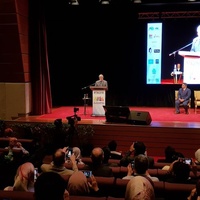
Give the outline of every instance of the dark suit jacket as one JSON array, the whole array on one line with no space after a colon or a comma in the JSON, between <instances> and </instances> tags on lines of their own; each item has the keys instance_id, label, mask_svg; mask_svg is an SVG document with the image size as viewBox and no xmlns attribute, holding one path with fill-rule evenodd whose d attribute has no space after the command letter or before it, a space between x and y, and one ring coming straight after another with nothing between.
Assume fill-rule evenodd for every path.
<instances>
[{"instance_id":1,"label":"dark suit jacket","mask_svg":"<svg viewBox=\"0 0 200 200\"><path fill-rule=\"evenodd\" d=\"M178 98L180 98L184 99L184 102L188 103L191 96L191 90L188 88L187 87L184 91L182 88L180 88L178 94Z\"/></svg>"}]
</instances>

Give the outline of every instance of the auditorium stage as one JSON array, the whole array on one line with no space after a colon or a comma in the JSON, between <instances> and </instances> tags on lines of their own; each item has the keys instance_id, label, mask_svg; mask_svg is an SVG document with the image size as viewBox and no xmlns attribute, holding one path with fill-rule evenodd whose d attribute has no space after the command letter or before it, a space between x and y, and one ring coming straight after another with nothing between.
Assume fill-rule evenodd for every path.
<instances>
[{"instance_id":1,"label":"auditorium stage","mask_svg":"<svg viewBox=\"0 0 200 200\"><path fill-rule=\"evenodd\" d=\"M154 156L164 156L164 148L168 145L174 146L176 150L182 152L185 156L190 157L194 157L194 153L200 146L200 112L195 113L193 108L190 108L188 115L184 113L183 107L181 110L182 114L174 114L174 108L146 107L128 107L132 110L142 112L142 111L147 112L151 115L152 121L150 125L138 125L122 123L107 123L105 117L92 117L92 107L88 105L85 115L84 112L84 106L71 106L69 107L64 107L54 108L51 114L47 114L39 116L35 116L23 117L16 119L15 122L34 122L38 123L43 122L54 122L55 119L62 119L63 123L67 123L66 117L74 115L73 108L76 107L80 108L76 114L81 117L81 121L77 122L80 124L89 124L93 125L95 133L93 137L92 142L95 146L100 146L102 147L107 145L108 141L115 139L118 144L118 150L123 152L128 151L129 147L133 141L143 140L146 145L148 150L148 154Z\"/></svg>"},{"instance_id":2,"label":"auditorium stage","mask_svg":"<svg viewBox=\"0 0 200 200\"><path fill-rule=\"evenodd\" d=\"M167 108L169 107L129 107L130 111L146 112L150 112L149 113L152 119L150 126L163 127L179 127L200 128L200 110L195 113L193 108L189 108L189 113L188 115L184 114L184 112L183 108L180 108L181 114L175 114L174 111L175 111L173 107ZM37 122L52 122L56 119L60 118L63 122L67 122L66 117L73 116L75 112L73 112L75 107L80 109L76 113L81 119L80 124L103 124L103 125L107 124L104 116L92 116L92 107L90 106L86 107L85 111L83 106L63 106L61 107L53 108L51 113L37 116L20 117L15 120L16 121Z\"/></svg>"}]
</instances>

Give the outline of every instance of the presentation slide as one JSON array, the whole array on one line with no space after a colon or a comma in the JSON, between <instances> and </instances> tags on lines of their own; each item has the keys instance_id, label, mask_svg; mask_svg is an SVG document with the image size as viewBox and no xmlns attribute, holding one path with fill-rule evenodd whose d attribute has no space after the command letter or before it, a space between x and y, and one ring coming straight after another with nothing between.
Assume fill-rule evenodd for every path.
<instances>
[{"instance_id":1,"label":"presentation slide","mask_svg":"<svg viewBox=\"0 0 200 200\"><path fill-rule=\"evenodd\" d=\"M200 51L191 51L192 45L198 45L198 31L198 24L190 20L192 23L188 25L182 20L178 20L175 22L147 22L146 25L146 84L180 84L184 82L188 84L200 84ZM196 42L193 44L193 39ZM180 34L184 32L184 35ZM200 32L199 35L200 38ZM200 47L200 41L199 44Z\"/></svg>"}]
</instances>

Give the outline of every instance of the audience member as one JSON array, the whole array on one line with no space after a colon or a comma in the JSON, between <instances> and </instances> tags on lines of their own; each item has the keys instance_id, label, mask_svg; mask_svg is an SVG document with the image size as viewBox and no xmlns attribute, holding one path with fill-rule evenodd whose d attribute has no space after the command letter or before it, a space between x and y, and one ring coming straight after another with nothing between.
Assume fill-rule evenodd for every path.
<instances>
[{"instance_id":1,"label":"audience member","mask_svg":"<svg viewBox=\"0 0 200 200\"><path fill-rule=\"evenodd\" d=\"M54 172L46 172L39 175L34 185L34 194L35 200L69 200L69 194L67 190L66 189L66 183L64 179L58 174Z\"/></svg>"},{"instance_id":2,"label":"audience member","mask_svg":"<svg viewBox=\"0 0 200 200\"><path fill-rule=\"evenodd\" d=\"M105 195L101 193L96 180L94 176L92 174L90 177L86 177L84 173L82 171L78 171L74 173L70 176L70 177L68 181L67 189L69 193L70 197L71 195L84 196L102 196Z\"/></svg>"},{"instance_id":3,"label":"audience member","mask_svg":"<svg viewBox=\"0 0 200 200\"><path fill-rule=\"evenodd\" d=\"M84 174L82 171L78 171L74 173L72 174L74 175L71 175L68 181L67 189L70 195L88 195L90 191L89 188L89 187L86 176Z\"/></svg>"},{"instance_id":4,"label":"audience member","mask_svg":"<svg viewBox=\"0 0 200 200\"><path fill-rule=\"evenodd\" d=\"M148 171L148 160L147 156L146 156L142 154L137 155L139 156L135 156L134 161L127 166L128 172L127 171L127 176L123 177L123 179L130 179L134 177L134 176L138 176L138 175L146 177L148 177L153 181L158 181L160 180L156 177L154 177L150 176L149 172Z\"/></svg>"},{"instance_id":5,"label":"audience member","mask_svg":"<svg viewBox=\"0 0 200 200\"><path fill-rule=\"evenodd\" d=\"M92 151L91 156L92 163L88 165L85 169L90 170L91 170L93 175L96 176L108 177L112 177L113 175L112 169L108 166L105 166L103 163L104 158L104 154L103 149L99 147L95 147Z\"/></svg>"},{"instance_id":6,"label":"audience member","mask_svg":"<svg viewBox=\"0 0 200 200\"><path fill-rule=\"evenodd\" d=\"M178 152L176 152L175 148L169 145L169 147L168 145L165 149L165 159L158 159L157 163L158 162L160 162L171 163L176 160L180 157L183 158L184 156L182 153Z\"/></svg>"},{"instance_id":7,"label":"audience member","mask_svg":"<svg viewBox=\"0 0 200 200\"><path fill-rule=\"evenodd\" d=\"M197 149L195 153L195 161L196 165L200 165L200 149Z\"/></svg>"},{"instance_id":8,"label":"audience member","mask_svg":"<svg viewBox=\"0 0 200 200\"><path fill-rule=\"evenodd\" d=\"M113 162L109 162L110 156L111 155L110 150L107 146L106 146L102 148L104 153L104 154L103 164L106 166L114 167L118 167L119 165L118 164Z\"/></svg>"},{"instance_id":9,"label":"audience member","mask_svg":"<svg viewBox=\"0 0 200 200\"><path fill-rule=\"evenodd\" d=\"M20 142L19 143L16 137L10 137L9 140L9 146L4 148L9 150L8 155L5 155L5 159L7 159L11 161L13 160L13 150L21 150L24 155L29 155L29 152L24 148Z\"/></svg>"},{"instance_id":10,"label":"audience member","mask_svg":"<svg viewBox=\"0 0 200 200\"><path fill-rule=\"evenodd\" d=\"M81 151L79 147L74 147L72 148L67 147L63 148L64 151L68 151L70 149L72 152L74 154L77 165L83 165L84 167L85 163L83 162L82 161ZM67 160L67 163L70 164L71 164L71 162L70 157L67 158L66 156Z\"/></svg>"},{"instance_id":11,"label":"audience member","mask_svg":"<svg viewBox=\"0 0 200 200\"><path fill-rule=\"evenodd\" d=\"M193 189L192 190L190 194L187 199L188 200L200 200L200 179L198 179L196 185L197 186Z\"/></svg>"},{"instance_id":12,"label":"audience member","mask_svg":"<svg viewBox=\"0 0 200 200\"><path fill-rule=\"evenodd\" d=\"M48 172L50 171L58 173L62 175L71 175L76 171L78 171L78 168L76 162L75 156L73 153L70 158L70 159L72 163L72 170L65 167L66 157L67 151L64 151L67 149L63 148L64 149L59 148L53 155L53 161L49 164L42 164L41 167L41 171L44 172Z\"/></svg>"},{"instance_id":13,"label":"audience member","mask_svg":"<svg viewBox=\"0 0 200 200\"><path fill-rule=\"evenodd\" d=\"M154 188L150 181L146 178L142 176L135 176L129 181L126 187L125 198L125 200L155 200L155 197Z\"/></svg>"},{"instance_id":14,"label":"audience member","mask_svg":"<svg viewBox=\"0 0 200 200\"><path fill-rule=\"evenodd\" d=\"M4 131L4 136L7 137L12 137L14 132L13 129L8 127L8 129L7 127Z\"/></svg>"},{"instance_id":15,"label":"audience member","mask_svg":"<svg viewBox=\"0 0 200 200\"><path fill-rule=\"evenodd\" d=\"M74 153L77 164L81 165L85 165L82 161L81 157L82 159L82 157L80 148L76 147L73 147L73 153Z\"/></svg>"},{"instance_id":16,"label":"audience member","mask_svg":"<svg viewBox=\"0 0 200 200\"><path fill-rule=\"evenodd\" d=\"M172 163L171 164L169 169L167 173L167 175L166 182L177 183L194 184L196 184L197 178L197 168L195 163L193 162L191 162L191 164L184 162L184 158L182 158L177 160ZM191 178L190 176L190 172L191 170L196 178Z\"/></svg>"},{"instance_id":17,"label":"audience member","mask_svg":"<svg viewBox=\"0 0 200 200\"><path fill-rule=\"evenodd\" d=\"M32 163L28 162L26 162L18 167L14 180L14 185L12 186L8 186L3 190L21 191L27 191L34 192L34 167Z\"/></svg>"},{"instance_id":18,"label":"audience member","mask_svg":"<svg viewBox=\"0 0 200 200\"><path fill-rule=\"evenodd\" d=\"M120 161L120 165L123 166L128 166L131 161L133 161L135 156L139 155L140 154L146 155L148 159L149 163L149 168L154 168L154 158L149 156L147 156L147 152L145 144L141 141L137 141L132 144L131 145L128 152L126 153Z\"/></svg>"},{"instance_id":19,"label":"audience member","mask_svg":"<svg viewBox=\"0 0 200 200\"><path fill-rule=\"evenodd\" d=\"M115 140L111 140L108 144L108 146L110 150L110 158L115 159L121 159L122 157L122 153L118 151L117 150L117 142Z\"/></svg>"}]
</instances>

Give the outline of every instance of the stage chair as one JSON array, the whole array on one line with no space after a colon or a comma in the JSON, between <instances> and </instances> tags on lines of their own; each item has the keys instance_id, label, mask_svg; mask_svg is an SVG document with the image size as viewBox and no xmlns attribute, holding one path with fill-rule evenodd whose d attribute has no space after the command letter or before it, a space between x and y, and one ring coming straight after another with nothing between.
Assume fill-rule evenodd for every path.
<instances>
[{"instance_id":1,"label":"stage chair","mask_svg":"<svg viewBox=\"0 0 200 200\"><path fill-rule=\"evenodd\" d=\"M175 90L175 100L179 99L178 98L178 90ZM189 113L189 109L191 108L191 99L190 97L188 104L188 108L189 107L188 111ZM183 107L183 104L180 104L180 107Z\"/></svg>"},{"instance_id":2,"label":"stage chair","mask_svg":"<svg viewBox=\"0 0 200 200\"><path fill-rule=\"evenodd\" d=\"M194 90L194 110L196 114L197 110L197 109L200 105L200 91L198 90Z\"/></svg>"}]
</instances>

